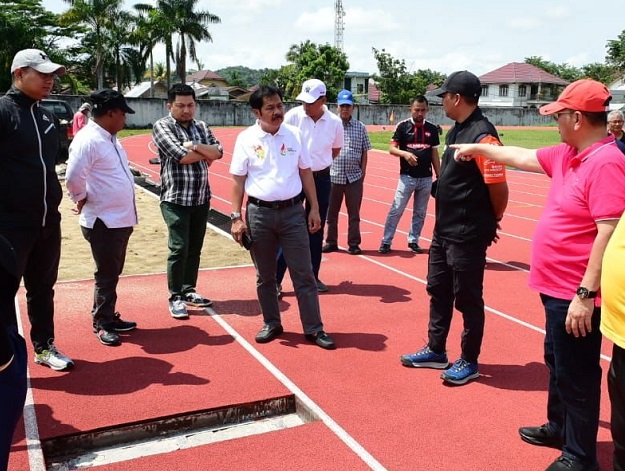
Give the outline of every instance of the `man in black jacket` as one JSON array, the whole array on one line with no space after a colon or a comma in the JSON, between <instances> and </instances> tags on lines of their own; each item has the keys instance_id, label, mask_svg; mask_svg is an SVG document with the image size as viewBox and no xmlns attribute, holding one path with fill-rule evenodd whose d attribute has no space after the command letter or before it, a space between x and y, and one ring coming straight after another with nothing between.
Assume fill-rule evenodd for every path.
<instances>
[{"instance_id":1,"label":"man in black jacket","mask_svg":"<svg viewBox=\"0 0 625 471\"><path fill-rule=\"evenodd\" d=\"M14 58L11 68L13 86L0 100L0 208L0 234L6 238L16 253L18 279L24 278L29 319L31 324L30 337L34 347L36 363L45 365L55 370L65 370L74 363L56 348L54 341L54 286L57 279L61 245L60 214L58 209L62 196L62 190L55 171L55 164L59 150L59 123L52 113L40 106L40 100L48 96L53 86L55 77L65 73L65 67L52 62L44 52L34 49L18 51Z\"/></svg>"},{"instance_id":2,"label":"man in black jacket","mask_svg":"<svg viewBox=\"0 0 625 471\"><path fill-rule=\"evenodd\" d=\"M482 113L478 105L482 85L475 75L467 71L459 71L451 74L434 94L441 97L444 111L455 123L446 136L445 146L436 193L436 217L433 238L429 253L427 287L430 298L428 342L420 351L400 357L404 366L445 369L441 377L445 382L460 385L478 377L478 358L480 353L484 329L483 281L487 247L498 238L497 231L508 201L508 187L506 181L505 166L478 155L472 162L455 162L450 144L477 142L494 145L501 145L495 128ZM463 314L464 328L461 340L461 355L450 368L446 351L446 343L450 328L454 306Z\"/></svg>"}]
</instances>

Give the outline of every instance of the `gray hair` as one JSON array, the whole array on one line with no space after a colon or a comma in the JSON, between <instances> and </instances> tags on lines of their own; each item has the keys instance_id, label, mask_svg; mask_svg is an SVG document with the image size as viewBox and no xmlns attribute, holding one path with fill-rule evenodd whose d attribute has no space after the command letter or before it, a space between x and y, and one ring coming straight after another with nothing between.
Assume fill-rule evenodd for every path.
<instances>
[{"instance_id":1,"label":"gray hair","mask_svg":"<svg viewBox=\"0 0 625 471\"><path fill-rule=\"evenodd\" d=\"M620 118L620 120L624 120L624 113L619 110L613 110L608 113L607 118L608 122L614 119L615 118Z\"/></svg>"}]
</instances>

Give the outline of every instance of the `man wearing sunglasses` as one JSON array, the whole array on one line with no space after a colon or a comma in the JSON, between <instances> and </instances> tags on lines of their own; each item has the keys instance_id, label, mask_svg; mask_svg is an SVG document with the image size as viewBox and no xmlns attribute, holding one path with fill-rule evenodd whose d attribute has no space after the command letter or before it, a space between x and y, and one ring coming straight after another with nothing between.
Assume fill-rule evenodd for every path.
<instances>
[{"instance_id":1,"label":"man wearing sunglasses","mask_svg":"<svg viewBox=\"0 0 625 471\"><path fill-rule=\"evenodd\" d=\"M612 135L606 135L606 112L611 96L609 90L601 83L585 78L567 86L556 102L542 107L539 113L553 116L562 139L561 144L536 150L513 147L499 147L470 144L455 146L455 160L466 163L477 153L509 166L548 175L552 181L547 202L533 236L529 285L540 293L546 316L546 335L544 345L544 357L550 373L546 423L536 427L519 428L520 437L530 444L560 449L563 453L546 470L594 471L598 469L596 454L596 442L599 420L601 377L600 289L601 263L606 246L625 208L625 160Z\"/></svg>"}]
</instances>

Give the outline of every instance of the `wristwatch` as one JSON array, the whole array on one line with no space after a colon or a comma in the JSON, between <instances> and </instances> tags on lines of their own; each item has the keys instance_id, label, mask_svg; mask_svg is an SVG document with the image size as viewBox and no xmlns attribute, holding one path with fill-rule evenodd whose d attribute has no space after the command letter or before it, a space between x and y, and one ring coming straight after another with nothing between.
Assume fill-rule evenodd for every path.
<instances>
[{"instance_id":1,"label":"wristwatch","mask_svg":"<svg viewBox=\"0 0 625 471\"><path fill-rule=\"evenodd\" d=\"M580 286L581 287L578 287L576 292L577 296L581 299L586 299L595 298L597 295L597 291L590 291L588 288Z\"/></svg>"},{"instance_id":2,"label":"wristwatch","mask_svg":"<svg viewBox=\"0 0 625 471\"><path fill-rule=\"evenodd\" d=\"M241 218L242 217L240 212L232 212L230 216L232 222L233 221L234 221Z\"/></svg>"},{"instance_id":3,"label":"wristwatch","mask_svg":"<svg viewBox=\"0 0 625 471\"><path fill-rule=\"evenodd\" d=\"M223 146L220 144L217 145L217 149L223 156L224 151Z\"/></svg>"}]
</instances>

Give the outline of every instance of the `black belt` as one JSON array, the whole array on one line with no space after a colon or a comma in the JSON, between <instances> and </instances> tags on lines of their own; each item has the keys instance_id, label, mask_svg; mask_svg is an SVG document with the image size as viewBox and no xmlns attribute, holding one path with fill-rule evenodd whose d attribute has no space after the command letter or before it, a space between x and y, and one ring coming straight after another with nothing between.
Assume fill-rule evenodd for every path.
<instances>
[{"instance_id":1,"label":"black belt","mask_svg":"<svg viewBox=\"0 0 625 471\"><path fill-rule=\"evenodd\" d=\"M330 175L330 167L327 167L327 168L320 170L311 172L313 173L313 176L326 176Z\"/></svg>"},{"instance_id":2,"label":"black belt","mask_svg":"<svg viewBox=\"0 0 625 471\"><path fill-rule=\"evenodd\" d=\"M282 209L294 206L302 201L301 194L287 200L271 201L264 201L248 195L248 203L250 203L260 207L264 207L272 209Z\"/></svg>"}]
</instances>

